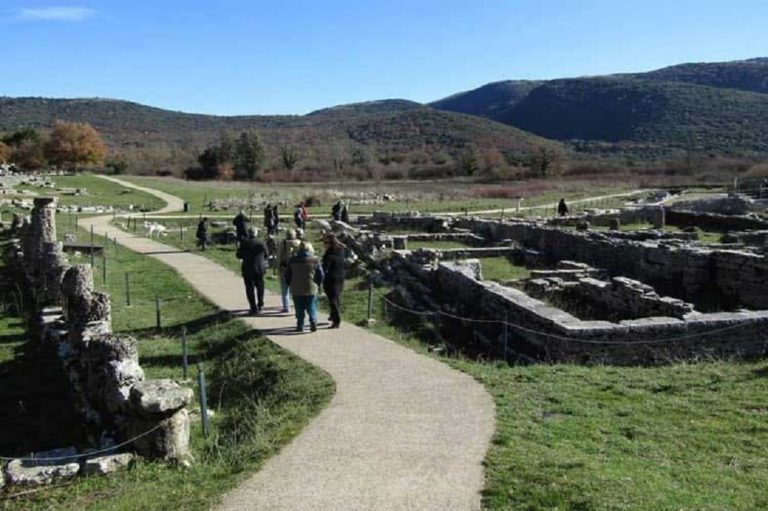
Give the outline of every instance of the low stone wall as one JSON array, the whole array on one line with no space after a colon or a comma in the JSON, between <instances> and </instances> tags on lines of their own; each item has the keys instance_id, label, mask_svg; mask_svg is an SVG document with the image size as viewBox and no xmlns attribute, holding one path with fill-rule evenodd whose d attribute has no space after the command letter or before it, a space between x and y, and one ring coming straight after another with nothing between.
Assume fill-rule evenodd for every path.
<instances>
[{"instance_id":1,"label":"low stone wall","mask_svg":"<svg viewBox=\"0 0 768 511\"><path fill-rule=\"evenodd\" d=\"M622 321L615 323L604 321L583 321L563 311L530 297L521 291L491 282L479 281L461 265L453 263L441 263L426 280L431 291L431 299L439 304L440 308L456 316L488 321L506 319L512 326L508 327L508 349L541 360L587 363L637 364L666 362L672 359L714 356L758 357L765 355L768 344L768 311L704 314L692 314L684 318L656 317ZM501 324L464 321L443 317L444 330L470 332L475 342L492 343L487 347L492 354L498 352L504 328Z\"/></svg>"},{"instance_id":2,"label":"low stone wall","mask_svg":"<svg viewBox=\"0 0 768 511\"><path fill-rule=\"evenodd\" d=\"M513 239L525 246L541 252L553 260L567 259L583 262L608 271L611 276L625 276L648 283L665 294L688 301L696 302L702 293L719 292L731 301L751 309L768 309L768 293L762 292L768 285L768 258L754 253L728 250L713 250L681 244L658 242L640 242L610 238L599 233L567 231L525 222L501 222L470 218L457 220L457 224L494 240Z\"/></svg>"},{"instance_id":3,"label":"low stone wall","mask_svg":"<svg viewBox=\"0 0 768 511\"><path fill-rule=\"evenodd\" d=\"M667 210L667 223L681 228L690 227L697 227L704 230L721 232L751 230L764 230L768 229L768 220L747 216L726 215L714 213L707 213L679 210Z\"/></svg>"},{"instance_id":4,"label":"low stone wall","mask_svg":"<svg viewBox=\"0 0 768 511\"><path fill-rule=\"evenodd\" d=\"M531 297L554 300L556 304L584 319L586 316L597 319L620 320L662 316L682 319L694 311L693 305L674 298L659 296L652 287L635 280L622 277L615 277L609 281L588 277L580 278L574 281L566 281L556 276L546 278L533 278L525 282L525 290Z\"/></svg>"}]
</instances>

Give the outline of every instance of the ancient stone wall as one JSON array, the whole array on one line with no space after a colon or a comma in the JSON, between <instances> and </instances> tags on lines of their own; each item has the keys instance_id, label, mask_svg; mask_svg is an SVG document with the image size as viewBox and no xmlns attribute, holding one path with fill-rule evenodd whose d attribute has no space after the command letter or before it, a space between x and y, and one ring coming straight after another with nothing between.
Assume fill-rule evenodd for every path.
<instances>
[{"instance_id":1,"label":"ancient stone wall","mask_svg":"<svg viewBox=\"0 0 768 511\"><path fill-rule=\"evenodd\" d=\"M31 296L30 301L34 310L31 320L33 339L58 351L72 387L72 391L89 432L102 445L104 441L118 443L147 432L132 446L141 455L187 462L191 459L189 448L189 416L185 407L192 401L192 391L169 380L145 380L143 371L139 364L136 340L131 337L112 334L110 296L94 289L92 269L89 265L69 265L56 240L54 199L36 199L29 224L23 231L20 245L11 250L11 260Z\"/></svg>"},{"instance_id":2,"label":"ancient stone wall","mask_svg":"<svg viewBox=\"0 0 768 511\"><path fill-rule=\"evenodd\" d=\"M453 315L478 320L498 320L504 318L511 324L519 327L508 326L508 348L538 359L574 362L601 362L623 364L663 362L672 359L702 356L733 356L746 357L765 356L768 343L768 311L749 311L733 313L694 314L681 319L666 317L654 317L622 321L615 323L604 321L583 321L559 309L532 298L523 292L491 282L479 281L453 263L442 263L430 275L428 282L432 298ZM446 330L470 327L476 342L498 343L490 347L492 352L497 348L503 334L503 325L479 322L462 325L462 321L445 317Z\"/></svg>"}]
</instances>

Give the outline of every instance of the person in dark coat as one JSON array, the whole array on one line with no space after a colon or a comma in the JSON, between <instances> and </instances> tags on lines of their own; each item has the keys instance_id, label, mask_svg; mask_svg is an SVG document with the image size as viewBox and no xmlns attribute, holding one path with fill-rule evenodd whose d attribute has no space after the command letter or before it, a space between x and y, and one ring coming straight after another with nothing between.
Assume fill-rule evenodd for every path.
<instances>
[{"instance_id":1,"label":"person in dark coat","mask_svg":"<svg viewBox=\"0 0 768 511\"><path fill-rule=\"evenodd\" d=\"M264 279L267 269L268 250L263 241L257 239L257 230L253 228L249 228L247 233L247 237L240 245L236 254L237 258L242 260L241 266L241 270L251 314L256 314L264 307ZM254 296L254 286L256 289L256 296Z\"/></svg>"},{"instance_id":2,"label":"person in dark coat","mask_svg":"<svg viewBox=\"0 0 768 511\"><path fill-rule=\"evenodd\" d=\"M273 215L272 208L271 204L267 204L263 211L263 219L264 227L268 235L272 234L273 226Z\"/></svg>"},{"instance_id":3,"label":"person in dark coat","mask_svg":"<svg viewBox=\"0 0 768 511\"><path fill-rule=\"evenodd\" d=\"M333 205L332 210L332 219L336 221L342 220L341 219L342 202L338 201Z\"/></svg>"},{"instance_id":4,"label":"person in dark coat","mask_svg":"<svg viewBox=\"0 0 768 511\"><path fill-rule=\"evenodd\" d=\"M207 217L203 217L199 222L197 226L196 235L197 243L201 250L205 251L208 244L210 244L210 237L208 229L208 221Z\"/></svg>"},{"instance_id":5,"label":"person in dark coat","mask_svg":"<svg viewBox=\"0 0 768 511\"><path fill-rule=\"evenodd\" d=\"M339 242L335 235L329 233L324 239L326 250L322 259L322 265L324 274L323 289L328 299L331 309L330 318L331 324L330 328L339 328L341 321L341 311L340 300L344 285L345 275L345 246Z\"/></svg>"},{"instance_id":6,"label":"person in dark coat","mask_svg":"<svg viewBox=\"0 0 768 511\"><path fill-rule=\"evenodd\" d=\"M249 221L245 214L242 208L233 220L233 224L236 230L236 237L239 244L241 242L247 238L247 228L246 223Z\"/></svg>"},{"instance_id":7,"label":"person in dark coat","mask_svg":"<svg viewBox=\"0 0 768 511\"><path fill-rule=\"evenodd\" d=\"M273 204L271 211L272 222L271 223L271 231L268 233L272 235L277 235L278 231L279 223L279 219L278 204Z\"/></svg>"},{"instance_id":8,"label":"person in dark coat","mask_svg":"<svg viewBox=\"0 0 768 511\"><path fill-rule=\"evenodd\" d=\"M562 216L568 215L569 211L569 209L566 203L564 198L561 198L558 204L557 209L559 215Z\"/></svg>"},{"instance_id":9,"label":"person in dark coat","mask_svg":"<svg viewBox=\"0 0 768 511\"><path fill-rule=\"evenodd\" d=\"M349 223L349 218L348 205L346 202L342 202L340 218L342 222L347 223Z\"/></svg>"}]
</instances>

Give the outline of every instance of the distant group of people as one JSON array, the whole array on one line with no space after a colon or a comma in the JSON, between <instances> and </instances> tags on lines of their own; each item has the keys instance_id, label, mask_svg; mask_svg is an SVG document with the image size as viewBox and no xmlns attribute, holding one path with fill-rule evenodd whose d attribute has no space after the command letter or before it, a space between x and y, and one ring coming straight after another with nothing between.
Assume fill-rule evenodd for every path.
<instances>
[{"instance_id":1,"label":"distant group of people","mask_svg":"<svg viewBox=\"0 0 768 511\"><path fill-rule=\"evenodd\" d=\"M338 201L333 205L331 213L333 220L337 221L341 221L347 223L349 222L349 217L348 206L346 202L342 201Z\"/></svg>"}]
</instances>

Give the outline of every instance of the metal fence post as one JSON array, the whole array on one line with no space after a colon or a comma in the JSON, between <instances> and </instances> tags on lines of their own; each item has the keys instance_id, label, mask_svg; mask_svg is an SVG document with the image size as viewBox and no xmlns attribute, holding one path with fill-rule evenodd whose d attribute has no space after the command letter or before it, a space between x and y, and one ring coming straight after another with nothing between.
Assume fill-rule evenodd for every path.
<instances>
[{"instance_id":1,"label":"metal fence post","mask_svg":"<svg viewBox=\"0 0 768 511\"><path fill-rule=\"evenodd\" d=\"M161 309L160 300L158 295L156 295L155 303L156 309L156 327L158 330L162 328L161 313Z\"/></svg>"},{"instance_id":2,"label":"metal fence post","mask_svg":"<svg viewBox=\"0 0 768 511\"><path fill-rule=\"evenodd\" d=\"M181 331L182 341L182 362L183 378L186 380L188 376L188 353L187 336L187 332L186 327L182 327Z\"/></svg>"},{"instance_id":3,"label":"metal fence post","mask_svg":"<svg viewBox=\"0 0 768 511\"><path fill-rule=\"evenodd\" d=\"M198 372L198 387L200 407L201 419L204 437L208 438L209 430L206 385L205 380L205 376L202 364L197 364Z\"/></svg>"},{"instance_id":4,"label":"metal fence post","mask_svg":"<svg viewBox=\"0 0 768 511\"><path fill-rule=\"evenodd\" d=\"M102 276L103 284L107 284L107 257L106 250L104 250L102 254Z\"/></svg>"},{"instance_id":5,"label":"metal fence post","mask_svg":"<svg viewBox=\"0 0 768 511\"><path fill-rule=\"evenodd\" d=\"M372 323L373 301L373 282L369 282L368 295L367 319L367 323L370 324Z\"/></svg>"},{"instance_id":6,"label":"metal fence post","mask_svg":"<svg viewBox=\"0 0 768 511\"><path fill-rule=\"evenodd\" d=\"M508 314L505 314L505 319L503 327L503 358L505 362L507 361L508 349Z\"/></svg>"},{"instance_id":7,"label":"metal fence post","mask_svg":"<svg viewBox=\"0 0 768 511\"><path fill-rule=\"evenodd\" d=\"M125 282L126 302L126 306L131 306L130 284L129 278L129 274L127 271L125 274Z\"/></svg>"}]
</instances>

